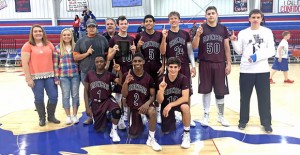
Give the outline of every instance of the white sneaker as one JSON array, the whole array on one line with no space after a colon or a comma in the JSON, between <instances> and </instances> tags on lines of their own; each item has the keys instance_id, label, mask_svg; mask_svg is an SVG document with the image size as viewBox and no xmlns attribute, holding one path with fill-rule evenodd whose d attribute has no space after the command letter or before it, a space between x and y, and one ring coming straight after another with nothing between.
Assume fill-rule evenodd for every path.
<instances>
[{"instance_id":1,"label":"white sneaker","mask_svg":"<svg viewBox=\"0 0 300 155\"><path fill-rule=\"evenodd\" d=\"M72 121L70 116L67 116L66 119L66 124L68 125L72 124Z\"/></svg>"},{"instance_id":2,"label":"white sneaker","mask_svg":"<svg viewBox=\"0 0 300 155\"><path fill-rule=\"evenodd\" d=\"M148 121L148 119L146 115L145 114L141 114L143 124L146 125L147 125Z\"/></svg>"},{"instance_id":3,"label":"white sneaker","mask_svg":"<svg viewBox=\"0 0 300 155\"><path fill-rule=\"evenodd\" d=\"M162 121L160 111L157 111L157 123L160 124L161 124Z\"/></svg>"},{"instance_id":4,"label":"white sneaker","mask_svg":"<svg viewBox=\"0 0 300 155\"><path fill-rule=\"evenodd\" d=\"M111 137L113 142L120 142L120 138L117 132L117 130L112 129L110 133L110 137Z\"/></svg>"},{"instance_id":5,"label":"white sneaker","mask_svg":"<svg viewBox=\"0 0 300 155\"><path fill-rule=\"evenodd\" d=\"M76 115L73 115L72 118L72 122L75 124L79 123L79 121Z\"/></svg>"},{"instance_id":6,"label":"white sneaker","mask_svg":"<svg viewBox=\"0 0 300 155\"><path fill-rule=\"evenodd\" d=\"M181 113L175 112L175 116L176 122L182 122L182 117Z\"/></svg>"},{"instance_id":7,"label":"white sneaker","mask_svg":"<svg viewBox=\"0 0 300 155\"><path fill-rule=\"evenodd\" d=\"M195 127L196 125L196 124L191 118L190 125L191 127Z\"/></svg>"},{"instance_id":8,"label":"white sneaker","mask_svg":"<svg viewBox=\"0 0 300 155\"><path fill-rule=\"evenodd\" d=\"M121 131L122 130L126 128L126 127L123 117L125 116L121 116L120 120L119 118L118 127Z\"/></svg>"},{"instance_id":9,"label":"white sneaker","mask_svg":"<svg viewBox=\"0 0 300 155\"><path fill-rule=\"evenodd\" d=\"M153 150L158 151L162 150L162 148L156 141L156 139L149 136L148 137L146 144L147 144L147 145L152 147Z\"/></svg>"},{"instance_id":10,"label":"white sneaker","mask_svg":"<svg viewBox=\"0 0 300 155\"><path fill-rule=\"evenodd\" d=\"M209 115L205 113L201 122L201 125L204 126L208 126L209 119Z\"/></svg>"},{"instance_id":11,"label":"white sneaker","mask_svg":"<svg viewBox=\"0 0 300 155\"><path fill-rule=\"evenodd\" d=\"M190 140L191 142L190 137L190 133L188 132L184 132L183 135L181 147L186 149L190 147Z\"/></svg>"},{"instance_id":12,"label":"white sneaker","mask_svg":"<svg viewBox=\"0 0 300 155\"><path fill-rule=\"evenodd\" d=\"M229 127L229 123L227 122L223 116L218 116L217 121L223 125L223 126L228 127Z\"/></svg>"}]
</instances>

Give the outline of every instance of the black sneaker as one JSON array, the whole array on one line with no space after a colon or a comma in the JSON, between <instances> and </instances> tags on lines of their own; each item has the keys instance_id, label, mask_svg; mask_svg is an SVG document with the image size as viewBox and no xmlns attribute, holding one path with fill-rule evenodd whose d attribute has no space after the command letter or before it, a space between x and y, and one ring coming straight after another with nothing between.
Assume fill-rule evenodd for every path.
<instances>
[{"instance_id":1,"label":"black sneaker","mask_svg":"<svg viewBox=\"0 0 300 155\"><path fill-rule=\"evenodd\" d=\"M246 126L246 123L239 123L238 127L240 130L244 130Z\"/></svg>"},{"instance_id":2,"label":"black sneaker","mask_svg":"<svg viewBox=\"0 0 300 155\"><path fill-rule=\"evenodd\" d=\"M273 130L271 126L264 126L264 129L266 133L272 133Z\"/></svg>"}]
</instances>

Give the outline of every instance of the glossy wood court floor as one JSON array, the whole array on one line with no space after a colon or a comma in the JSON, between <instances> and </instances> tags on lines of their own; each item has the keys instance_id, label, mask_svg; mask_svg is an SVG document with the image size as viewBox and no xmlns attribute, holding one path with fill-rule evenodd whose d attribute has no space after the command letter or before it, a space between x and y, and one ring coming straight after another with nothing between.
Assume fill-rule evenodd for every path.
<instances>
[{"instance_id":1,"label":"glossy wood court floor","mask_svg":"<svg viewBox=\"0 0 300 155\"><path fill-rule=\"evenodd\" d=\"M209 127L203 127L199 124L203 114L202 97L197 92L197 77L193 79L193 84L194 94L192 97L192 105L191 109L192 117L197 123L196 127L191 128L191 134L192 144L190 149L180 149L182 130L182 124L178 122L176 131L167 135L163 135L160 131L160 125L157 125L156 136L157 141L162 145L162 151L156 152L146 145L147 128L141 137L134 139L128 138L126 131L118 131L122 142L113 144L109 136L109 129L103 133L97 133L93 130L92 125L84 127L82 123L85 119L82 84L80 90L80 107L78 115L80 122L76 125L65 125L65 116L61 101L61 92L59 87L59 101L56 114L57 118L61 120L61 124L55 125L47 122L45 127L38 126L38 117L33 104L33 94L30 88L26 85L21 68L0 68L0 124L0 155L13 154L52 154L89 154L93 155L116 154L170 154L174 155L178 154L183 155L195 154L210 155L253 155L268 155L299 154L300 148L300 111L299 107L300 101L300 63L294 63L290 65L289 77L296 82L293 84L284 84L283 73L277 72L273 79L276 83L271 85L272 126L274 131L270 134L266 134L259 122L257 102L255 88L253 91L251 101L250 121L244 131L237 128L239 117L239 65L233 65L231 74L228 76L230 91L230 95L225 96L225 117L230 123L230 127L222 127L216 120L217 112L214 99L212 98Z\"/></svg>"}]
</instances>

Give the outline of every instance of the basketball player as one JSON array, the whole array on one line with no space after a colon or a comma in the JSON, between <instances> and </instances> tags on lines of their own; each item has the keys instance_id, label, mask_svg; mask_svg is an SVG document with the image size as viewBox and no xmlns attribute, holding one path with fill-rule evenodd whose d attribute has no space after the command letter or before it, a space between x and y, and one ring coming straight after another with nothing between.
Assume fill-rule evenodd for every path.
<instances>
[{"instance_id":1,"label":"basketball player","mask_svg":"<svg viewBox=\"0 0 300 155\"><path fill-rule=\"evenodd\" d=\"M110 68L109 67L109 64L111 60L115 59L116 63L120 65L122 73L128 72L128 70L132 68L132 63L131 65L132 60L132 56L136 51L136 47L134 44L134 38L127 33L128 26L129 24L127 18L124 16L119 16L117 20L117 26L119 27L119 31L118 34L111 38L109 42L108 61L106 64L106 69ZM121 55L117 54L116 56L117 51L120 51L121 47L118 45L120 41L125 41L130 47L129 51L126 52L129 52L125 55ZM121 92L121 87L117 85L114 90L115 94L116 92L115 97L118 103L121 104L121 97L122 99ZM125 106L124 111L124 117L121 118L118 125L119 129L125 129L126 127L125 122L124 124L124 119L127 119L127 110ZM127 50L129 49L124 49Z\"/></svg>"},{"instance_id":2,"label":"basketball player","mask_svg":"<svg viewBox=\"0 0 300 155\"><path fill-rule=\"evenodd\" d=\"M170 12L168 16L170 25L171 26L170 30L163 29L162 34L163 35L161 44L160 49L161 55L165 55L166 59L170 58L171 57L176 57L180 59L182 64L181 63L181 68L180 73L186 76L190 82L190 86L192 89L192 86L191 77L195 77L196 74L195 61L194 55L191 43L191 39L189 33L179 28L180 19L180 15L178 12L174 11ZM195 122L191 120L191 126L195 126ZM191 62L192 67L190 71L189 62ZM191 88L190 95L192 95L192 90ZM190 101L189 99L189 103L190 105Z\"/></svg>"},{"instance_id":3,"label":"basketball player","mask_svg":"<svg viewBox=\"0 0 300 155\"><path fill-rule=\"evenodd\" d=\"M216 7L210 5L206 10L206 23L199 26L196 33L192 43L194 49L198 47L199 53L198 52L199 64L199 82L198 93L203 94L203 102L204 112L203 119L201 123L202 126L208 126L209 118L209 114L211 95L212 87L214 90L218 111L218 116L217 121L224 126L229 126L229 124L224 118L224 95L229 94L227 79L227 75L229 75L231 70L231 58L228 34L227 28L218 22L218 13Z\"/></svg>"},{"instance_id":4,"label":"basketball player","mask_svg":"<svg viewBox=\"0 0 300 155\"><path fill-rule=\"evenodd\" d=\"M114 68L119 74L120 78L116 78L116 76L110 72L105 69L106 61L106 57L103 55L99 55L95 57L95 62L96 70L92 70L88 72L85 80L84 87L84 98L85 102L86 112L88 116L93 117L94 121L94 128L97 132L100 131L105 131L107 119L107 111L111 113L112 119L112 128L110 134L110 138L111 136L113 142L119 142L120 138L117 132L117 125L119 120L121 116L121 109L112 96L111 82L119 83L117 84L121 85L122 74L120 70L120 66L114 63ZM91 102L91 108L89 105L89 98Z\"/></svg>"},{"instance_id":5,"label":"basketball player","mask_svg":"<svg viewBox=\"0 0 300 155\"><path fill-rule=\"evenodd\" d=\"M154 81L156 86L156 90L158 89L158 85L157 81L159 76L163 74L165 66L164 65L164 58L165 57L161 57L160 50L159 51L162 36L161 32L155 31L154 28L155 24L155 20L153 16L151 15L146 15L144 18L144 23L146 30L142 32L137 34L136 39L137 47L137 51L140 51L143 55L145 59L144 70L149 74L150 74ZM156 104L157 108L156 107L157 113L157 123L161 123L161 119L160 110L159 104ZM161 58L162 58L162 62L161 63Z\"/></svg>"},{"instance_id":6,"label":"basketball player","mask_svg":"<svg viewBox=\"0 0 300 155\"><path fill-rule=\"evenodd\" d=\"M240 80L239 78L240 86L240 118L238 127L240 130L244 130L249 120L249 110L250 100L253 88L255 85L257 96L260 119L261 124L264 128L265 132L270 133L273 131L271 124L271 112L270 89L270 83L269 79L270 75L270 70L268 62L268 58L272 57L275 53L273 34L271 30L261 25L264 17L262 11L257 9L253 9L249 14L249 21L251 26L239 32L238 39L234 34L230 37L234 49L238 54L242 54L242 57L240 67Z\"/></svg>"},{"instance_id":7,"label":"basketball player","mask_svg":"<svg viewBox=\"0 0 300 155\"><path fill-rule=\"evenodd\" d=\"M138 52L138 53L134 54L132 62L133 67L133 71L129 70L129 72L125 74L126 78L123 83L122 90L122 94L123 98L126 98L126 103L130 110L129 135L133 137L137 137L143 130L144 128L141 116L141 114L147 115L149 119L149 135L146 144L152 147L153 150L157 151L162 150L161 146L157 143L155 139L156 119L156 112L155 107L153 103L155 99L155 86L154 82L152 78L148 73L144 71L143 66L145 62L144 58L142 54Z\"/></svg>"},{"instance_id":8,"label":"basketball player","mask_svg":"<svg viewBox=\"0 0 300 155\"><path fill-rule=\"evenodd\" d=\"M157 100L161 105L162 124L161 125L162 132L168 133L176 129L175 111L181 112L183 117L182 120L184 127L184 132L181 147L184 148L190 148L190 121L191 117L189 103L188 105L190 87L189 86L190 84L188 78L180 73L179 72L181 68L181 63L179 59L180 58L172 57L167 60L167 70L168 70L167 74L160 77L159 82L159 89L157 93Z\"/></svg>"}]
</instances>

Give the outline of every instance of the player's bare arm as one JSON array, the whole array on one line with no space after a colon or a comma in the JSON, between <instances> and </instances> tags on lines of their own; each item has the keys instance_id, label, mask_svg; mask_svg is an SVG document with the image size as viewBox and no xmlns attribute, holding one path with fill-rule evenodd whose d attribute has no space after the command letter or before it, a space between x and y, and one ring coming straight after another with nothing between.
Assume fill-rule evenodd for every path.
<instances>
[{"instance_id":1,"label":"player's bare arm","mask_svg":"<svg viewBox=\"0 0 300 155\"><path fill-rule=\"evenodd\" d=\"M165 81L165 76L164 76L162 81L159 85L159 89L157 93L156 98L157 102L160 104L163 102L164 98L164 92L167 86L167 83Z\"/></svg>"},{"instance_id":2,"label":"player's bare arm","mask_svg":"<svg viewBox=\"0 0 300 155\"><path fill-rule=\"evenodd\" d=\"M154 104L153 103L155 99L155 89L154 88L150 88L150 96L149 100L145 103L138 109L140 114L146 114L149 108L150 104Z\"/></svg>"},{"instance_id":3,"label":"player's bare arm","mask_svg":"<svg viewBox=\"0 0 300 155\"><path fill-rule=\"evenodd\" d=\"M198 48L200 40L200 36L203 32L203 27L202 29L201 22L199 26L200 27L198 27L195 35L192 42L192 48L194 49Z\"/></svg>"},{"instance_id":4,"label":"player's bare arm","mask_svg":"<svg viewBox=\"0 0 300 155\"><path fill-rule=\"evenodd\" d=\"M85 103L86 113L88 116L92 117L93 114L92 113L91 109L89 105L89 83L85 82L84 85L84 99Z\"/></svg>"},{"instance_id":5,"label":"player's bare arm","mask_svg":"<svg viewBox=\"0 0 300 155\"><path fill-rule=\"evenodd\" d=\"M229 41L228 37L227 39L224 39L225 54L226 58L226 63L225 74L228 75L230 74L231 70L231 54L229 42Z\"/></svg>"}]
</instances>

